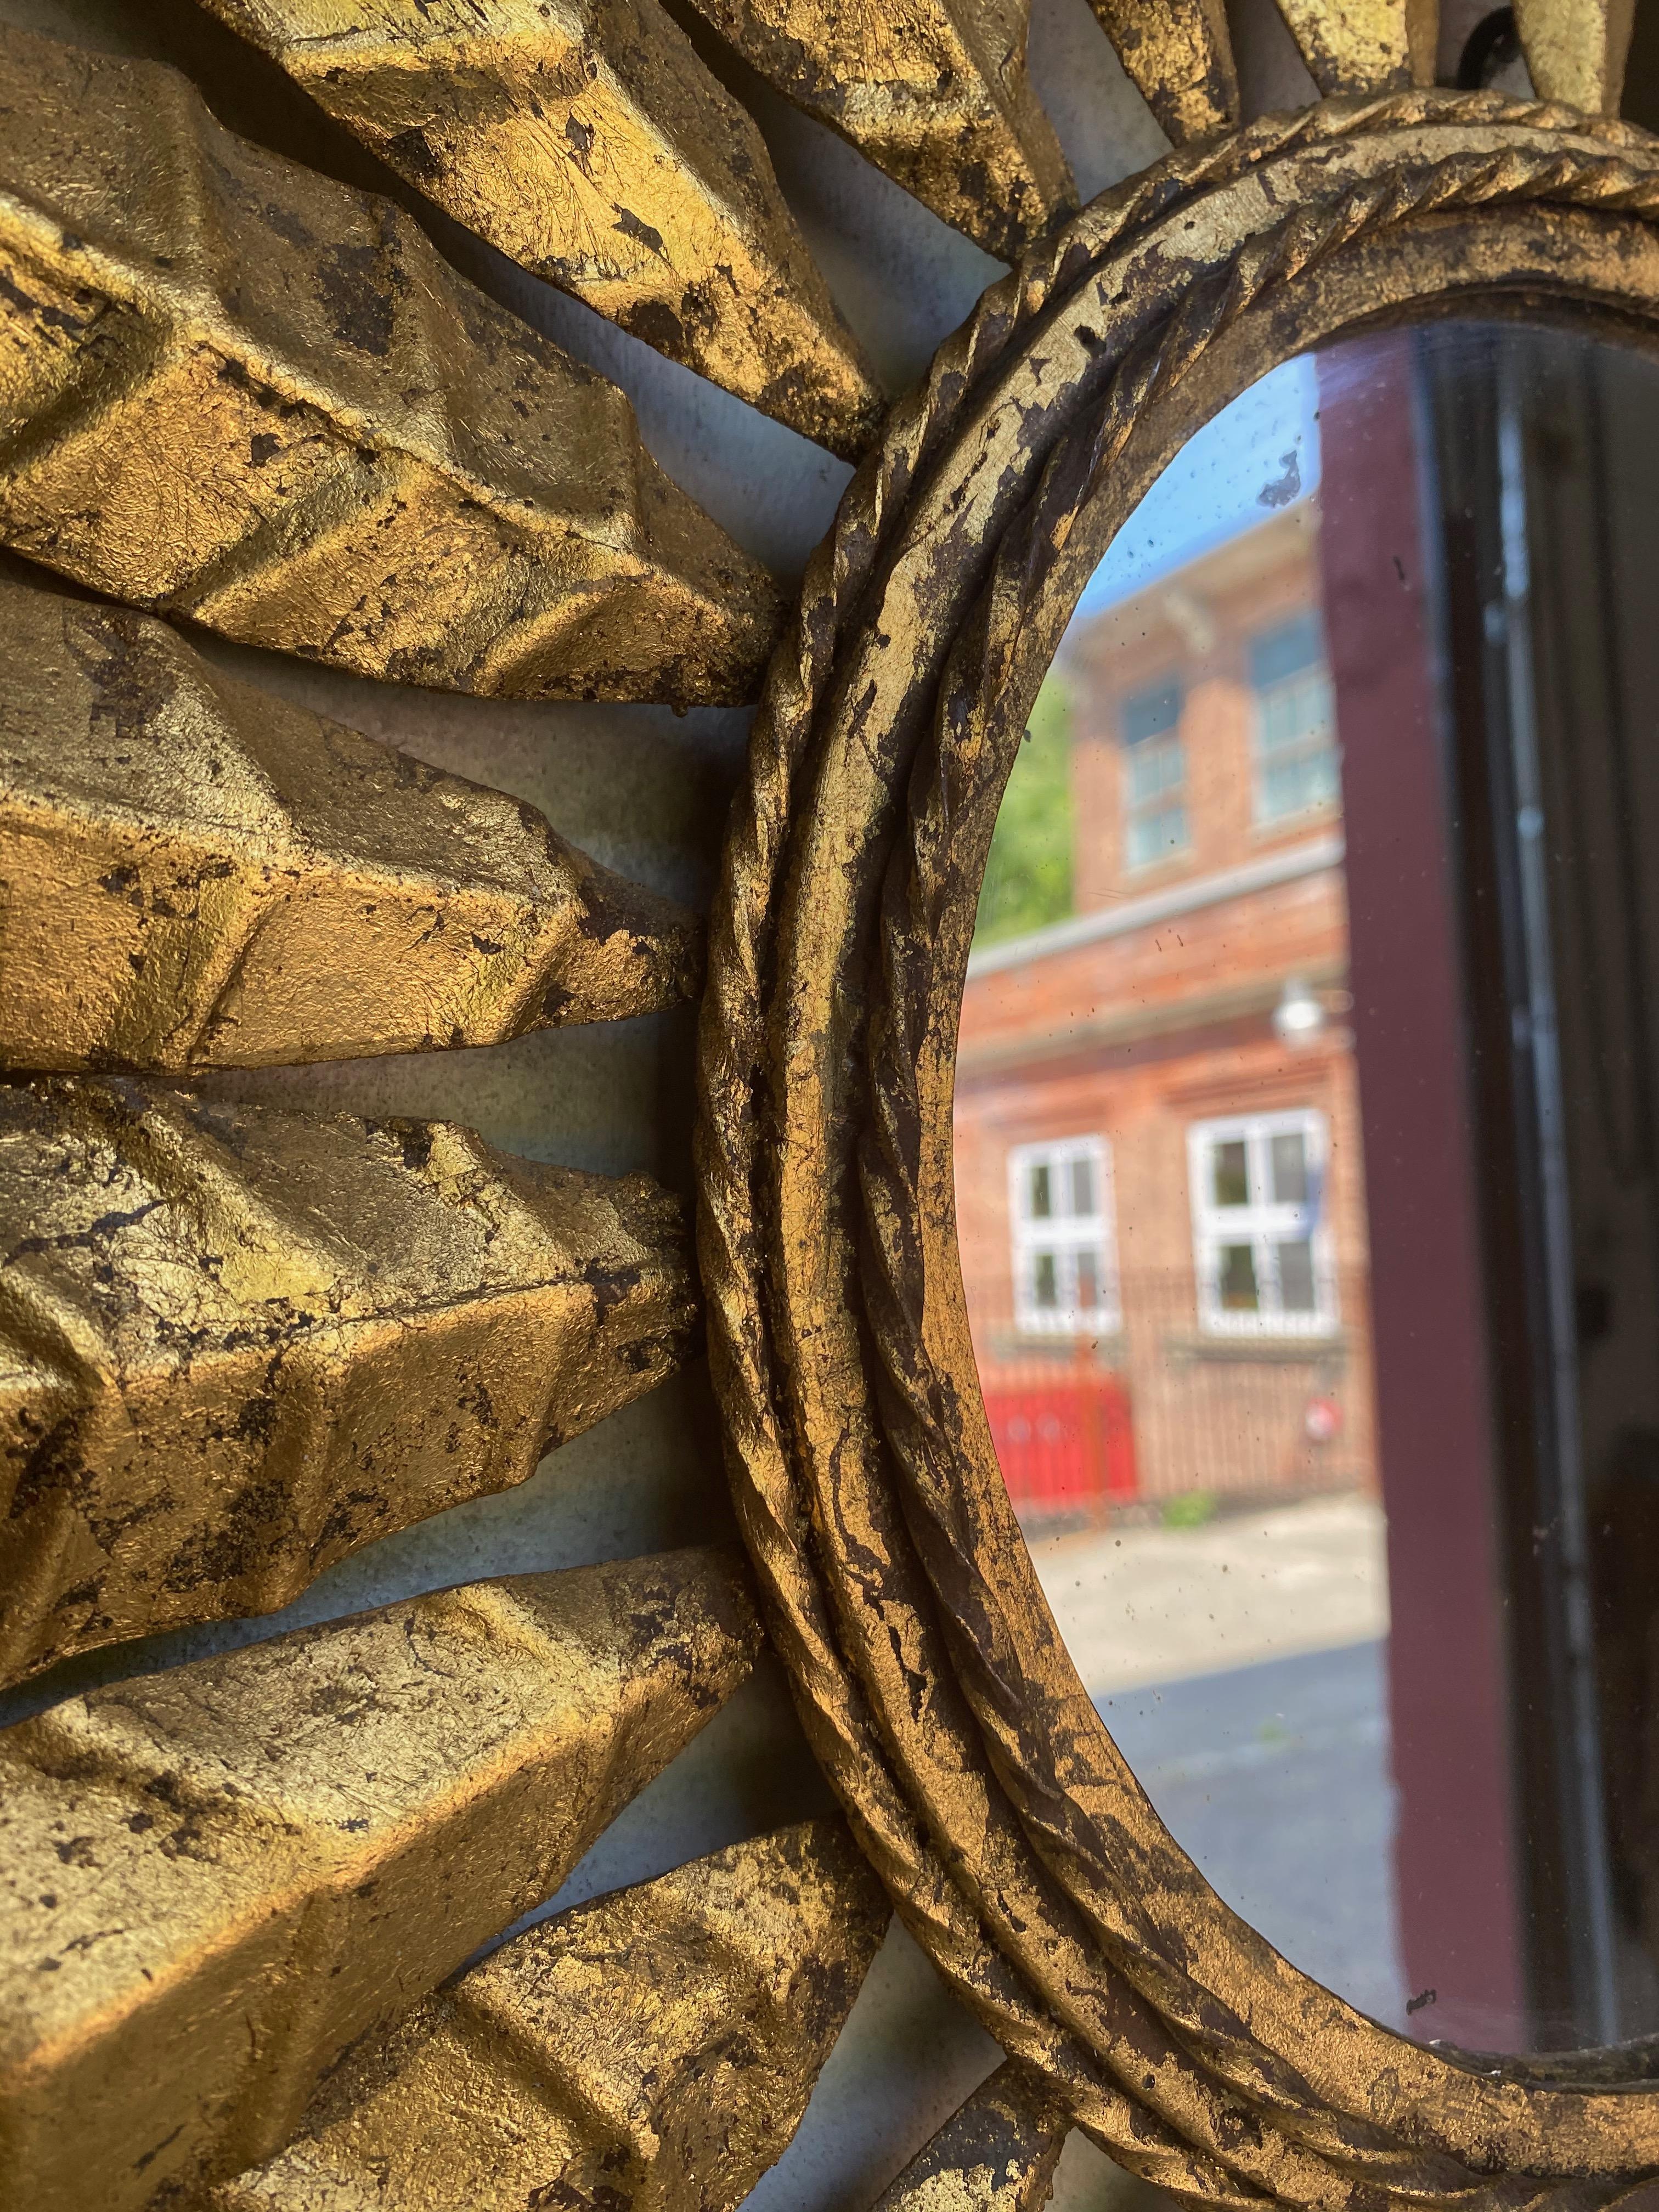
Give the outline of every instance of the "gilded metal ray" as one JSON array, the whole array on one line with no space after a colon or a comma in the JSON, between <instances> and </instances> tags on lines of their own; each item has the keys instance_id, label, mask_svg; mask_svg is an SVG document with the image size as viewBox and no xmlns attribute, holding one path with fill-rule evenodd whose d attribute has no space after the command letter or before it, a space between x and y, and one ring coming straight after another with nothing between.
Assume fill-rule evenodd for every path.
<instances>
[{"instance_id":1,"label":"gilded metal ray","mask_svg":"<svg viewBox=\"0 0 1659 2212\"><path fill-rule=\"evenodd\" d=\"M458 277L408 217L389 205L233 137L175 70L66 46L9 27L0 61L0 540L112 598L192 617L234 638L331 662L373 677L515 697L737 701L751 696L780 619L776 587L648 458L624 396Z\"/></svg>"},{"instance_id":2,"label":"gilded metal ray","mask_svg":"<svg viewBox=\"0 0 1659 2212\"><path fill-rule=\"evenodd\" d=\"M1434 82L1440 0L1277 0L1319 90L1327 96L1400 90Z\"/></svg>"},{"instance_id":3,"label":"gilded metal ray","mask_svg":"<svg viewBox=\"0 0 1659 2212\"><path fill-rule=\"evenodd\" d=\"M321 2089L297 2139L272 2161L216 2189L210 2212L337 2212L372 2203L379 2212L521 2212L526 2206L606 2207L612 2212L731 2212L787 2147L890 1915L885 1895L839 1820L817 1821L740 1844L542 1923L426 2002L379 2044L359 2046Z\"/></svg>"},{"instance_id":4,"label":"gilded metal ray","mask_svg":"<svg viewBox=\"0 0 1659 2212\"><path fill-rule=\"evenodd\" d=\"M878 167L946 222L1007 261L1076 204L1075 185L1058 140L1029 82L1025 61L1030 0L693 0L698 9L756 70L793 102L838 131Z\"/></svg>"},{"instance_id":5,"label":"gilded metal ray","mask_svg":"<svg viewBox=\"0 0 1659 2212\"><path fill-rule=\"evenodd\" d=\"M0 624L9 644L9 678L0 705L0 1060L15 1069L185 1069L294 1062L496 1042L549 1024L622 1018L685 999L695 989L702 949L696 918L565 845L528 805L452 775L217 672L161 620L83 601L0 573Z\"/></svg>"},{"instance_id":6,"label":"gilded metal ray","mask_svg":"<svg viewBox=\"0 0 1659 2212\"><path fill-rule=\"evenodd\" d=\"M35 2212L114 2212L180 2198L272 2153L293 2135L319 2077L347 2046L404 2014L485 1941L550 1893L623 1804L696 1733L748 1672L758 1637L738 1562L693 1551L561 1574L519 1577L431 1595L70 1699L0 1735L0 2117L8 2202Z\"/></svg>"},{"instance_id":7,"label":"gilded metal ray","mask_svg":"<svg viewBox=\"0 0 1659 2212\"><path fill-rule=\"evenodd\" d=\"M1237 122L1240 93L1224 0L1091 0L1091 4L1130 77L1148 102L1158 122L1176 146Z\"/></svg>"},{"instance_id":8,"label":"gilded metal ray","mask_svg":"<svg viewBox=\"0 0 1659 2212\"><path fill-rule=\"evenodd\" d=\"M1048 2201L1070 2122L1033 2079L1011 2062L998 2069L937 2133L880 2197L872 2212L1038 2212Z\"/></svg>"},{"instance_id":9,"label":"gilded metal ray","mask_svg":"<svg viewBox=\"0 0 1659 2212\"><path fill-rule=\"evenodd\" d=\"M1590 113L1618 113L1634 24L1635 0L1516 0L1516 20L1533 86L1541 99L1559 100Z\"/></svg>"},{"instance_id":10,"label":"gilded metal ray","mask_svg":"<svg viewBox=\"0 0 1659 2212\"><path fill-rule=\"evenodd\" d=\"M125 1081L57 1078L0 1086L0 1677L31 1673L76 1651L185 1623L269 1612L295 1598L325 1566L379 1535L529 1476L544 1451L654 1386L683 1357L696 1313L678 1204L642 1176L617 1181L504 1157L452 1124L331 1119L211 1103Z\"/></svg>"},{"instance_id":11,"label":"gilded metal ray","mask_svg":"<svg viewBox=\"0 0 1659 2212\"><path fill-rule=\"evenodd\" d=\"M714 79L658 0L205 0L231 26L266 50L328 111L420 191L523 265L808 437L853 459L872 441L885 403L860 347L835 306L780 192L763 142L749 112Z\"/></svg>"}]
</instances>

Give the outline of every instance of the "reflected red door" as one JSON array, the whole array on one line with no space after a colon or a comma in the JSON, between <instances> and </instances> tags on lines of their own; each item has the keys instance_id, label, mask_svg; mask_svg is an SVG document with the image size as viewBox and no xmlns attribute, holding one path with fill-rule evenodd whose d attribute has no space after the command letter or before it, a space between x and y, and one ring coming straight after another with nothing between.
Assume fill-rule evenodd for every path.
<instances>
[{"instance_id":1,"label":"reflected red door","mask_svg":"<svg viewBox=\"0 0 1659 2212\"><path fill-rule=\"evenodd\" d=\"M985 1390L985 1404L999 1460L1011 1498L1023 1517L1101 1518L1112 1504L1135 1497L1138 1488L1133 1428L1127 1391L1117 1378L1105 1377Z\"/></svg>"}]
</instances>

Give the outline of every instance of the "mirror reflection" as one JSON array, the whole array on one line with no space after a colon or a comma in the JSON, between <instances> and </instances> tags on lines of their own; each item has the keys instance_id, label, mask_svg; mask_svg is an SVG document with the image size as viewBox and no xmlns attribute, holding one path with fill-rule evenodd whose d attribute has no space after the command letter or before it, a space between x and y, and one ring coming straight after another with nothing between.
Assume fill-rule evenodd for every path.
<instances>
[{"instance_id":1,"label":"mirror reflection","mask_svg":"<svg viewBox=\"0 0 1659 2212\"><path fill-rule=\"evenodd\" d=\"M1659 629L1644 606L1659 526L1659 365L1586 331L1462 321L1371 335L1287 363L1194 436L1125 526L1085 591L1036 707L998 818L961 1019L955 1162L964 1277L989 1425L1037 1570L1085 1683L1165 1821L1226 1899L1296 1962L1378 2019L1417 2038L1514 2052L1597 2045L1659 2030L1659 1081L1652 982L1659 969Z\"/></svg>"}]
</instances>

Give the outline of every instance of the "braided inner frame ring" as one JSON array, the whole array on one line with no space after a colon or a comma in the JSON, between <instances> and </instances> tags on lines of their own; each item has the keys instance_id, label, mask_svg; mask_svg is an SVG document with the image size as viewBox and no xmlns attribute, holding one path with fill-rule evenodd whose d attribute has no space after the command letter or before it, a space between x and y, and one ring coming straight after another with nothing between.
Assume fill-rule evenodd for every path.
<instances>
[{"instance_id":1,"label":"braided inner frame ring","mask_svg":"<svg viewBox=\"0 0 1659 2212\"><path fill-rule=\"evenodd\" d=\"M1465 2062L1379 2028L1292 1968L1224 1907L1164 1832L1109 1741L1053 1630L995 1467L963 1313L950 1170L950 1068L975 897L1002 781L1066 612L1116 525L1188 429L1274 362L1382 309L1503 289L1601 302L1633 325L1659 317L1659 159L1644 133L1480 94L1328 104L1185 152L1098 203L985 297L854 480L769 678L714 915L699 1069L700 1242L714 1364L741 1521L813 1744L912 1932L1006 2048L1049 2076L1080 2124L1133 2169L1204 2203L1610 2203L1659 2165L1659 2105L1629 2061Z\"/></svg>"}]
</instances>

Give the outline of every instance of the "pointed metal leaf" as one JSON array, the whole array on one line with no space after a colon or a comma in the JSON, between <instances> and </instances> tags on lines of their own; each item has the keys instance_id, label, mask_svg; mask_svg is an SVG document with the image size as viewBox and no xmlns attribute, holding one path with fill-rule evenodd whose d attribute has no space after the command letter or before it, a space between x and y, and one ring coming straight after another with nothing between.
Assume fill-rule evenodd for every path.
<instances>
[{"instance_id":1,"label":"pointed metal leaf","mask_svg":"<svg viewBox=\"0 0 1659 2212\"><path fill-rule=\"evenodd\" d=\"M82 1650L180 1624L272 1611L295 1597L325 1566L377 1536L528 1477L546 1449L653 1387L683 1357L695 1312L678 1204L641 1176L617 1181L505 1158L452 1124L331 1120L214 1103L125 1082L52 1079L0 1088L0 1678L31 1672Z\"/></svg>"},{"instance_id":2,"label":"pointed metal leaf","mask_svg":"<svg viewBox=\"0 0 1659 2212\"><path fill-rule=\"evenodd\" d=\"M526 2205L607 2206L617 2212L731 2212L788 2145L889 1919L887 1899L840 1820L820 1820L743 1844L541 1923L426 2002L384 2041L357 2050L320 2093L297 2141L271 2162L215 2191L211 2212L331 2212L367 2201L381 2212L521 2212Z\"/></svg>"},{"instance_id":3,"label":"pointed metal leaf","mask_svg":"<svg viewBox=\"0 0 1659 2212\"><path fill-rule=\"evenodd\" d=\"M709 701L751 697L781 613L775 586L648 459L623 396L463 282L400 211L233 137L177 72L8 30L0 63L0 540L115 599L190 616L228 635L388 678L512 696Z\"/></svg>"},{"instance_id":4,"label":"pointed metal leaf","mask_svg":"<svg viewBox=\"0 0 1659 2212\"><path fill-rule=\"evenodd\" d=\"M1399 90L1434 82L1440 0L1279 0L1279 5L1320 91L1327 96Z\"/></svg>"},{"instance_id":5,"label":"pointed metal leaf","mask_svg":"<svg viewBox=\"0 0 1659 2212\"><path fill-rule=\"evenodd\" d=\"M1237 122L1239 112L1238 84L1224 0L1091 0L1096 14L1110 39L1129 76L1146 98L1161 127L1176 146Z\"/></svg>"},{"instance_id":6,"label":"pointed metal leaf","mask_svg":"<svg viewBox=\"0 0 1659 2212\"><path fill-rule=\"evenodd\" d=\"M0 1736L0 2115L9 2201L38 2212L123 2212L266 2157L294 2133L319 2076L349 2044L396 2020L501 1928L550 1893L623 1805L688 1741L748 1673L757 1637L740 1567L717 1553L693 1552L556 1575L524 1577L431 1595L68 1700Z\"/></svg>"},{"instance_id":7,"label":"pointed metal leaf","mask_svg":"<svg viewBox=\"0 0 1659 2212\"><path fill-rule=\"evenodd\" d=\"M1540 98L1562 101L1590 113L1618 113L1634 23L1635 0L1516 0L1516 19L1533 85Z\"/></svg>"},{"instance_id":8,"label":"pointed metal leaf","mask_svg":"<svg viewBox=\"0 0 1659 2212\"><path fill-rule=\"evenodd\" d=\"M1030 0L912 0L902 9L829 0L694 0L697 8L757 71L793 102L837 131L887 175L988 252L1009 260L1077 204L1075 188L1066 158L1028 80L1025 61Z\"/></svg>"},{"instance_id":9,"label":"pointed metal leaf","mask_svg":"<svg viewBox=\"0 0 1659 2212\"><path fill-rule=\"evenodd\" d=\"M872 2212L1036 2212L1047 2203L1070 2124L1043 2088L1020 2069L1010 2063L998 2069L945 2124L881 2196Z\"/></svg>"},{"instance_id":10,"label":"pointed metal leaf","mask_svg":"<svg viewBox=\"0 0 1659 2212\"><path fill-rule=\"evenodd\" d=\"M219 15L273 56L316 100L410 182L515 260L808 437L854 459L872 441L884 404L860 347L835 306L784 202L754 120L700 62L685 35L654 0L206 0Z\"/></svg>"},{"instance_id":11,"label":"pointed metal leaf","mask_svg":"<svg viewBox=\"0 0 1659 2212\"><path fill-rule=\"evenodd\" d=\"M0 1059L13 1067L176 1069L287 1063L496 1042L551 1023L615 1019L657 1009L691 994L701 962L695 917L594 865L523 803L436 769L214 671L167 624L151 617L95 605L0 573L0 620L10 655L0 720Z\"/></svg>"}]
</instances>

